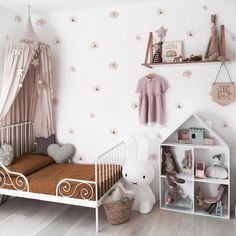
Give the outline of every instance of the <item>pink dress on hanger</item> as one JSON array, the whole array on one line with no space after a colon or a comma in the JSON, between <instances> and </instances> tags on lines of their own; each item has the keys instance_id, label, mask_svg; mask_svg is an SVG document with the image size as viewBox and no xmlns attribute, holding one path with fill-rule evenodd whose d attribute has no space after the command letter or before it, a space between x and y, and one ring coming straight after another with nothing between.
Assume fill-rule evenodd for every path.
<instances>
[{"instance_id":1,"label":"pink dress on hanger","mask_svg":"<svg viewBox=\"0 0 236 236\"><path fill-rule=\"evenodd\" d=\"M163 96L165 92L167 89L167 85L164 80L160 79L156 76L154 78L150 79L146 77L140 79L137 85L137 87L136 92L140 94L139 99L139 112L140 122L141 124L145 124L156 123L163 124L164 120L164 100Z\"/></svg>"}]
</instances>

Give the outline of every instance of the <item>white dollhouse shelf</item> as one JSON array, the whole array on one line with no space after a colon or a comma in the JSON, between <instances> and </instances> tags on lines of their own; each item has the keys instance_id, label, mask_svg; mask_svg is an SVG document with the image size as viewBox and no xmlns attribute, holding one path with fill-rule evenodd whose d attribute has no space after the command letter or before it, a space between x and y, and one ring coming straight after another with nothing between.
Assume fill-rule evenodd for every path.
<instances>
[{"instance_id":1,"label":"white dollhouse shelf","mask_svg":"<svg viewBox=\"0 0 236 236\"><path fill-rule=\"evenodd\" d=\"M196 114L192 114L183 122L168 136L161 142L160 147L160 153L162 153L162 147L166 146L170 146L173 153L178 166L180 167L180 173L176 176L185 180L185 184L177 184L182 189L184 193L188 195L192 201L192 209L187 209L179 207L171 206L165 204L165 195L167 191L171 189L167 183L166 176L161 173L162 162L162 158L160 158L159 168L160 178L159 188L160 196L160 205L161 209L189 213L198 215L202 215L212 217L223 218L230 219L230 149L227 143L202 119ZM223 207L223 216L216 216L214 211L211 215L196 204L196 189L200 186L202 193L203 197L216 197L218 193L217 187L222 184L228 186L226 194L227 195L225 203ZM211 165L213 160L212 157L217 154L222 154L222 165L227 169L228 173L228 179L217 179L208 177L204 178L196 178L194 174L195 172L195 161L202 161L206 163L206 168ZM186 144L178 143L178 131L182 129L187 129L191 127L200 128L204 128L205 136L208 137L213 138L215 142L215 145L206 145ZM182 165L182 161L186 150L191 150L192 154L192 162L193 164L192 173L188 174L183 173Z\"/></svg>"}]
</instances>

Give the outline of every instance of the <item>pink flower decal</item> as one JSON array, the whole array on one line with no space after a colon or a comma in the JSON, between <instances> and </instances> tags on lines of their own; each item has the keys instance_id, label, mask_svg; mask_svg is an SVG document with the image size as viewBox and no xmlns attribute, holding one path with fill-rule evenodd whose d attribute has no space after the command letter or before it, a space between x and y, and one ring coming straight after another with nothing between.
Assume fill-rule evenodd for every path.
<instances>
[{"instance_id":1,"label":"pink flower decal","mask_svg":"<svg viewBox=\"0 0 236 236\"><path fill-rule=\"evenodd\" d=\"M117 70L119 66L120 65L116 62L111 62L109 65L109 69L113 70Z\"/></svg>"},{"instance_id":2,"label":"pink flower decal","mask_svg":"<svg viewBox=\"0 0 236 236\"><path fill-rule=\"evenodd\" d=\"M111 11L113 12L110 12L109 17L115 19L117 19L119 16L119 12L115 11Z\"/></svg>"},{"instance_id":3,"label":"pink flower decal","mask_svg":"<svg viewBox=\"0 0 236 236\"><path fill-rule=\"evenodd\" d=\"M141 39L142 39L140 35L137 34L135 37L135 38L137 41L141 41Z\"/></svg>"},{"instance_id":4,"label":"pink flower decal","mask_svg":"<svg viewBox=\"0 0 236 236\"><path fill-rule=\"evenodd\" d=\"M222 128L225 129L230 127L230 126L229 122L225 121L223 121L221 125Z\"/></svg>"},{"instance_id":5,"label":"pink flower decal","mask_svg":"<svg viewBox=\"0 0 236 236\"><path fill-rule=\"evenodd\" d=\"M202 9L203 7L203 10L208 11L208 6L207 5L203 5Z\"/></svg>"},{"instance_id":6,"label":"pink flower decal","mask_svg":"<svg viewBox=\"0 0 236 236\"><path fill-rule=\"evenodd\" d=\"M187 32L187 36L190 37L194 37L194 32L192 30L188 30Z\"/></svg>"},{"instance_id":7,"label":"pink flower decal","mask_svg":"<svg viewBox=\"0 0 236 236\"><path fill-rule=\"evenodd\" d=\"M60 39L56 38L53 40L53 44L57 45L61 44L61 43Z\"/></svg>"},{"instance_id":8,"label":"pink flower decal","mask_svg":"<svg viewBox=\"0 0 236 236\"><path fill-rule=\"evenodd\" d=\"M16 23L21 23L22 21L22 17L20 15L16 15L14 19Z\"/></svg>"},{"instance_id":9,"label":"pink flower decal","mask_svg":"<svg viewBox=\"0 0 236 236\"><path fill-rule=\"evenodd\" d=\"M97 118L96 117L96 114L93 112L92 112L88 115L93 119Z\"/></svg>"},{"instance_id":10,"label":"pink flower decal","mask_svg":"<svg viewBox=\"0 0 236 236\"><path fill-rule=\"evenodd\" d=\"M73 64L70 68L70 69L72 72L76 72L77 69L76 68Z\"/></svg>"},{"instance_id":11,"label":"pink flower decal","mask_svg":"<svg viewBox=\"0 0 236 236\"><path fill-rule=\"evenodd\" d=\"M99 85L95 85L94 84L93 89L95 92L100 92L101 90L101 86Z\"/></svg>"},{"instance_id":12,"label":"pink flower decal","mask_svg":"<svg viewBox=\"0 0 236 236\"><path fill-rule=\"evenodd\" d=\"M160 16L165 14L165 10L163 9L158 8L156 11L156 13L159 17Z\"/></svg>"},{"instance_id":13,"label":"pink flower decal","mask_svg":"<svg viewBox=\"0 0 236 236\"><path fill-rule=\"evenodd\" d=\"M74 135L75 134L75 130L72 128L71 128L67 131L71 134Z\"/></svg>"},{"instance_id":14,"label":"pink flower decal","mask_svg":"<svg viewBox=\"0 0 236 236\"><path fill-rule=\"evenodd\" d=\"M77 20L76 16L70 16L69 19L70 22L75 23L77 22Z\"/></svg>"},{"instance_id":15,"label":"pink flower decal","mask_svg":"<svg viewBox=\"0 0 236 236\"><path fill-rule=\"evenodd\" d=\"M46 23L46 20L42 18L40 20L39 18L36 22L36 25L39 26L43 27Z\"/></svg>"},{"instance_id":16,"label":"pink flower decal","mask_svg":"<svg viewBox=\"0 0 236 236\"><path fill-rule=\"evenodd\" d=\"M180 110L183 109L184 106L183 105L181 102L179 102L175 104L177 110L178 109Z\"/></svg>"},{"instance_id":17,"label":"pink flower decal","mask_svg":"<svg viewBox=\"0 0 236 236\"><path fill-rule=\"evenodd\" d=\"M137 102L133 102L131 105L131 108L135 110L138 108L138 103Z\"/></svg>"},{"instance_id":18,"label":"pink flower decal","mask_svg":"<svg viewBox=\"0 0 236 236\"><path fill-rule=\"evenodd\" d=\"M118 130L115 128L111 128L110 130L110 134L113 135L117 135L118 134Z\"/></svg>"},{"instance_id":19,"label":"pink flower decal","mask_svg":"<svg viewBox=\"0 0 236 236\"><path fill-rule=\"evenodd\" d=\"M183 73L183 77L187 78L191 78L193 73L191 70L185 70Z\"/></svg>"},{"instance_id":20,"label":"pink flower decal","mask_svg":"<svg viewBox=\"0 0 236 236\"><path fill-rule=\"evenodd\" d=\"M99 47L99 46L98 42L94 41L92 41L90 45L91 50L92 49L95 49Z\"/></svg>"}]
</instances>

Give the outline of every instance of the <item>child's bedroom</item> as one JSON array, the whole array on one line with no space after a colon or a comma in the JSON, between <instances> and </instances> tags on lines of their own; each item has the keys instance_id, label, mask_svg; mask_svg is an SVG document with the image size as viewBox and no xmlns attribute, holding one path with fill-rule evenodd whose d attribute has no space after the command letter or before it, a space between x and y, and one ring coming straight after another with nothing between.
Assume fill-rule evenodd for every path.
<instances>
[{"instance_id":1,"label":"child's bedroom","mask_svg":"<svg viewBox=\"0 0 236 236\"><path fill-rule=\"evenodd\" d=\"M156 236L236 236L236 118L235 88L236 74L236 0L95 0L0 0L0 236L73 236L77 235Z\"/></svg>"}]
</instances>

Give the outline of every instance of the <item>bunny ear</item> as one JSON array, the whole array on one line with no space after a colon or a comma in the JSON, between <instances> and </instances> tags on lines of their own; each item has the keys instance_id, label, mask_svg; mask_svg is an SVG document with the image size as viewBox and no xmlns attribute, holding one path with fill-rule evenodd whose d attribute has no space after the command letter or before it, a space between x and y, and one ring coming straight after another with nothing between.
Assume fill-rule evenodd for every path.
<instances>
[{"instance_id":1,"label":"bunny ear","mask_svg":"<svg viewBox=\"0 0 236 236\"><path fill-rule=\"evenodd\" d=\"M127 159L130 160L136 160L137 158L137 142L134 136L130 136L128 141L127 144Z\"/></svg>"},{"instance_id":2,"label":"bunny ear","mask_svg":"<svg viewBox=\"0 0 236 236\"><path fill-rule=\"evenodd\" d=\"M141 136L139 140L137 154L139 160L147 161L148 160L149 152L150 151L149 148L149 141L147 137L145 136Z\"/></svg>"}]
</instances>

